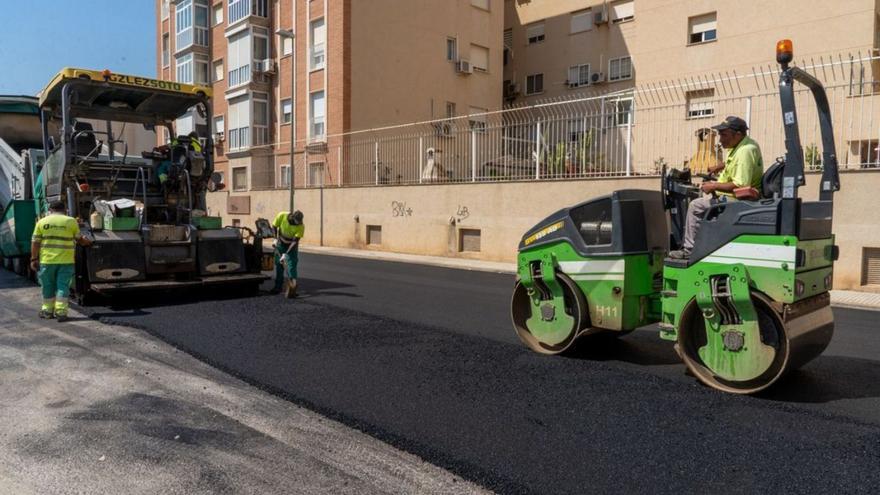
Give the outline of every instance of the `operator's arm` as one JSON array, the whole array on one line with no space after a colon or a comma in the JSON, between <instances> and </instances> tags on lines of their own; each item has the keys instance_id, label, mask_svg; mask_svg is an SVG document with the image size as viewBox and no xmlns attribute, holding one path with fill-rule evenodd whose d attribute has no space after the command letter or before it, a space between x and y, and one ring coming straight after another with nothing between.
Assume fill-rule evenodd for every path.
<instances>
[{"instance_id":1,"label":"operator's arm","mask_svg":"<svg viewBox=\"0 0 880 495\"><path fill-rule=\"evenodd\" d=\"M39 268L40 250L41 248L42 236L41 232L39 228L39 221L35 228L32 236L30 265L32 269L36 272Z\"/></svg>"},{"instance_id":2,"label":"operator's arm","mask_svg":"<svg viewBox=\"0 0 880 495\"><path fill-rule=\"evenodd\" d=\"M755 181L760 177L761 169L759 165L760 161L760 152L757 147L752 146L742 150L737 154L733 168L729 175L729 179L722 182L708 182L703 184L702 189L705 192L710 192L717 191L731 193L738 188L747 187L751 187Z\"/></svg>"}]
</instances>

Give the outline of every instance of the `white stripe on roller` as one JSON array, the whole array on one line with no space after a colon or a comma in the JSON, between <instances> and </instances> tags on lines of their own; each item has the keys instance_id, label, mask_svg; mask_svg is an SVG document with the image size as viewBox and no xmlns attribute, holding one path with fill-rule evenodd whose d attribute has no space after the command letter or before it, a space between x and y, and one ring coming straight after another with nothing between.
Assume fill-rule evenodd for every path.
<instances>
[{"instance_id":1,"label":"white stripe on roller","mask_svg":"<svg viewBox=\"0 0 880 495\"><path fill-rule=\"evenodd\" d=\"M742 264L747 266L772 268L781 269L782 265L786 261L779 261L761 260L723 257L713 256L708 256L701 260L702 261L723 264Z\"/></svg>"},{"instance_id":2,"label":"white stripe on roller","mask_svg":"<svg viewBox=\"0 0 880 495\"><path fill-rule=\"evenodd\" d=\"M624 274L615 274L580 274L570 275L572 279L576 281L580 281L613 280L624 280Z\"/></svg>"},{"instance_id":3,"label":"white stripe on roller","mask_svg":"<svg viewBox=\"0 0 880 495\"><path fill-rule=\"evenodd\" d=\"M577 274L592 273L590 274L614 273L623 274L625 270L625 260L620 259L618 260L596 260L569 262L559 262L559 265L563 272L570 274Z\"/></svg>"},{"instance_id":4,"label":"white stripe on roller","mask_svg":"<svg viewBox=\"0 0 880 495\"><path fill-rule=\"evenodd\" d=\"M726 245L712 253L711 256L755 260L762 260L793 263L796 261L796 248L793 246L784 246L734 242Z\"/></svg>"}]
</instances>

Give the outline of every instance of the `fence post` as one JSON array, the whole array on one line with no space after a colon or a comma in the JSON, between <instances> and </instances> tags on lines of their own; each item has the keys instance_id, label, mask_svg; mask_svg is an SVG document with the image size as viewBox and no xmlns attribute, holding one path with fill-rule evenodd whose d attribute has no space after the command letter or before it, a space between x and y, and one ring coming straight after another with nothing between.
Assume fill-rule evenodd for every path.
<instances>
[{"instance_id":1,"label":"fence post","mask_svg":"<svg viewBox=\"0 0 880 495\"><path fill-rule=\"evenodd\" d=\"M476 128L474 127L471 131L471 158L472 178L472 182L476 182L477 164L477 155Z\"/></svg>"},{"instance_id":2,"label":"fence post","mask_svg":"<svg viewBox=\"0 0 880 495\"><path fill-rule=\"evenodd\" d=\"M632 121L634 116L634 112L631 107L630 112L628 116L627 129L626 152L626 176L630 177L632 174Z\"/></svg>"},{"instance_id":3,"label":"fence post","mask_svg":"<svg viewBox=\"0 0 880 495\"><path fill-rule=\"evenodd\" d=\"M375 185L379 185L379 142L376 140L374 150L374 167Z\"/></svg>"},{"instance_id":4,"label":"fence post","mask_svg":"<svg viewBox=\"0 0 880 495\"><path fill-rule=\"evenodd\" d=\"M342 164L342 145L341 143L337 149L337 187L342 187L342 176L341 172Z\"/></svg>"},{"instance_id":5,"label":"fence post","mask_svg":"<svg viewBox=\"0 0 880 495\"><path fill-rule=\"evenodd\" d=\"M752 101L752 96L748 96L746 100L745 120L747 125L750 130L751 127L751 123Z\"/></svg>"},{"instance_id":6,"label":"fence post","mask_svg":"<svg viewBox=\"0 0 880 495\"><path fill-rule=\"evenodd\" d=\"M422 182L422 177L425 164L424 165L425 156L424 143L424 139L421 135L419 138L419 163L418 178L420 185Z\"/></svg>"},{"instance_id":7,"label":"fence post","mask_svg":"<svg viewBox=\"0 0 880 495\"><path fill-rule=\"evenodd\" d=\"M535 151L535 179L538 180L540 179L540 160L542 148L541 143L541 121L536 122Z\"/></svg>"}]
</instances>

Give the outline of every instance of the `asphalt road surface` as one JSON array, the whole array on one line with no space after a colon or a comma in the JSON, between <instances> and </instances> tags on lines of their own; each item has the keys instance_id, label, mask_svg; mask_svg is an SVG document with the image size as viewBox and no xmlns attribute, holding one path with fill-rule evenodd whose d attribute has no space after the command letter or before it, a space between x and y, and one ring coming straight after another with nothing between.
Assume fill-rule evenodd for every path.
<instances>
[{"instance_id":1,"label":"asphalt road surface","mask_svg":"<svg viewBox=\"0 0 880 495\"><path fill-rule=\"evenodd\" d=\"M89 307L92 318L141 328L219 368L293 402L354 427L496 491L510 493L665 492L873 492L880 483L880 339L876 323L880 312L835 309L836 335L825 354L756 397L730 396L708 389L686 375L669 342L660 340L655 329L639 330L619 340L583 342L571 357L544 357L527 350L516 339L507 314L513 276L359 259L301 254L301 299L289 301L277 296L202 301L185 295L168 295L129 307Z\"/></svg>"}]
</instances>

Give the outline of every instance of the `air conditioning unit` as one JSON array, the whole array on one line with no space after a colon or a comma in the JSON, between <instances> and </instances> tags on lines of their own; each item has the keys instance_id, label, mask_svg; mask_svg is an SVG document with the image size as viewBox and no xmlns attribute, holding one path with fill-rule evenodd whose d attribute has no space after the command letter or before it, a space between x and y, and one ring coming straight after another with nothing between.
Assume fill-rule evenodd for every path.
<instances>
[{"instance_id":1,"label":"air conditioning unit","mask_svg":"<svg viewBox=\"0 0 880 495\"><path fill-rule=\"evenodd\" d=\"M464 59L461 59L456 62L456 71L461 74L473 74L473 67L469 61Z\"/></svg>"},{"instance_id":2,"label":"air conditioning unit","mask_svg":"<svg viewBox=\"0 0 880 495\"><path fill-rule=\"evenodd\" d=\"M604 7L600 7L599 10L593 13L593 23L598 26L599 25L605 24L609 22L608 11Z\"/></svg>"},{"instance_id":3,"label":"air conditioning unit","mask_svg":"<svg viewBox=\"0 0 880 495\"><path fill-rule=\"evenodd\" d=\"M595 72L590 75L590 83L593 84L597 84L606 82L606 78L604 73L602 72Z\"/></svg>"},{"instance_id":4,"label":"air conditioning unit","mask_svg":"<svg viewBox=\"0 0 880 495\"><path fill-rule=\"evenodd\" d=\"M254 63L254 68L255 72L262 73L267 73L267 74L276 72L275 67L275 63L274 59L266 59L262 60L256 60Z\"/></svg>"}]
</instances>

